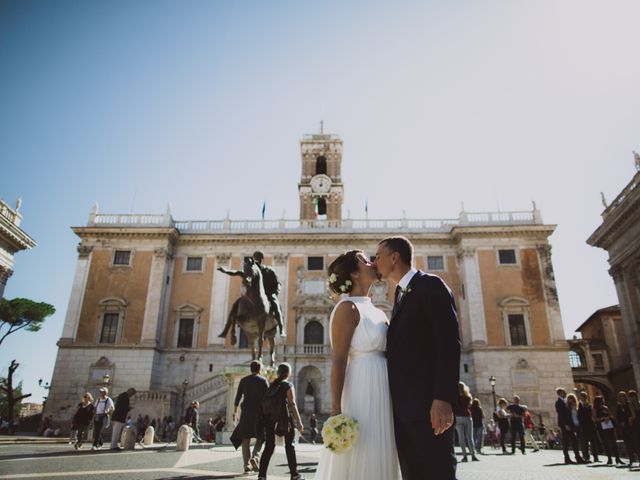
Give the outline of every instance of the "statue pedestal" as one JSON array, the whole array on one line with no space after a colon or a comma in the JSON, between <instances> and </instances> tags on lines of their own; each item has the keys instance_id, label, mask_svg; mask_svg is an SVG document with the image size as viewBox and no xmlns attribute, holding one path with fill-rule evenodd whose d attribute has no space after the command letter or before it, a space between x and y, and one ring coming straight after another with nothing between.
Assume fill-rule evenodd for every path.
<instances>
[{"instance_id":1,"label":"statue pedestal","mask_svg":"<svg viewBox=\"0 0 640 480\"><path fill-rule=\"evenodd\" d=\"M216 443L226 445L231 444L229 439L235 427L233 420L234 403L240 380L244 377L250 374L249 364L243 364L231 365L222 369L221 374L226 377L228 384L225 421L225 426L222 432L216 432Z\"/></svg>"}]
</instances>

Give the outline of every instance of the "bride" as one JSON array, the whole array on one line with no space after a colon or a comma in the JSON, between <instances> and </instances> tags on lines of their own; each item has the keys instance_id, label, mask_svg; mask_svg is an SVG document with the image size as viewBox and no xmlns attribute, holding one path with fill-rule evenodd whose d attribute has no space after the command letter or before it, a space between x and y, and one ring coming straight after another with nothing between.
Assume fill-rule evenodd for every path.
<instances>
[{"instance_id":1,"label":"bride","mask_svg":"<svg viewBox=\"0 0 640 480\"><path fill-rule=\"evenodd\" d=\"M330 319L331 342L333 351L331 378L332 400L332 416L342 413L358 421L360 428L359 441L346 453L334 453L324 447L320 458L315 480L395 480L400 478L400 473L394 434L392 409L387 374L387 364L385 356L387 327L387 318L383 311L375 307L367 295L371 285L378 279L375 267L361 250L351 250L339 256L328 268L330 288L333 292L346 295L335 306Z\"/></svg>"}]
</instances>

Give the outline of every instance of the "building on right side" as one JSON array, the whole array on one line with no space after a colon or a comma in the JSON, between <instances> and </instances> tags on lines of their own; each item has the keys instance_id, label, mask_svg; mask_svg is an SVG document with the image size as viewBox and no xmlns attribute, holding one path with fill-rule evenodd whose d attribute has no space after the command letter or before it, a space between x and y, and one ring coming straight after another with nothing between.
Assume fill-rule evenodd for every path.
<instances>
[{"instance_id":1,"label":"building on right side","mask_svg":"<svg viewBox=\"0 0 640 480\"><path fill-rule=\"evenodd\" d=\"M586 242L592 246L601 248L607 251L609 255L608 261L610 265L609 273L612 277L615 285L619 302L624 330L628 345L629 354L635 385L629 385L628 388L640 386L640 232L640 155L634 151L636 173L632 179L611 204L607 205L603 198L605 209L602 214L603 222L589 238Z\"/></svg>"}]
</instances>

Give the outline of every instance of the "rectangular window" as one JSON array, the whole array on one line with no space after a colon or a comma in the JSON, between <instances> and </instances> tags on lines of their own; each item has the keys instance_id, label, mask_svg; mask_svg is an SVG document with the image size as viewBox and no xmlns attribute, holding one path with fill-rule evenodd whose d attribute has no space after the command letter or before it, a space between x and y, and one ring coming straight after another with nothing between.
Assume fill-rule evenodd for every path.
<instances>
[{"instance_id":1,"label":"rectangular window","mask_svg":"<svg viewBox=\"0 0 640 480\"><path fill-rule=\"evenodd\" d=\"M202 271L203 258L201 257L187 257L186 270L187 271Z\"/></svg>"},{"instance_id":2,"label":"rectangular window","mask_svg":"<svg viewBox=\"0 0 640 480\"><path fill-rule=\"evenodd\" d=\"M430 271L440 271L444 270L444 260L443 256L428 256L427 259L427 269Z\"/></svg>"},{"instance_id":3,"label":"rectangular window","mask_svg":"<svg viewBox=\"0 0 640 480\"><path fill-rule=\"evenodd\" d=\"M320 271L324 270L324 266L323 257L313 257L309 256L308 259L307 269L310 271Z\"/></svg>"},{"instance_id":4,"label":"rectangular window","mask_svg":"<svg viewBox=\"0 0 640 480\"><path fill-rule=\"evenodd\" d=\"M527 341L525 324L525 320L523 314L509 314L508 317L509 328L511 341L511 345L517 346L520 345L527 345Z\"/></svg>"},{"instance_id":5,"label":"rectangular window","mask_svg":"<svg viewBox=\"0 0 640 480\"><path fill-rule=\"evenodd\" d=\"M101 332L100 343L116 343L116 338L119 315L118 313L105 313L103 319L102 330Z\"/></svg>"},{"instance_id":6,"label":"rectangular window","mask_svg":"<svg viewBox=\"0 0 640 480\"><path fill-rule=\"evenodd\" d=\"M116 250L114 256L113 264L116 265L128 265L130 264L131 252L130 250Z\"/></svg>"},{"instance_id":7,"label":"rectangular window","mask_svg":"<svg viewBox=\"0 0 640 480\"><path fill-rule=\"evenodd\" d=\"M499 257L499 263L502 264L517 264L516 253L517 252L513 249L506 249L502 250L502 249L498 251Z\"/></svg>"},{"instance_id":8,"label":"rectangular window","mask_svg":"<svg viewBox=\"0 0 640 480\"><path fill-rule=\"evenodd\" d=\"M592 355L595 370L604 370L604 366L603 355L599 353Z\"/></svg>"},{"instance_id":9,"label":"rectangular window","mask_svg":"<svg viewBox=\"0 0 640 480\"><path fill-rule=\"evenodd\" d=\"M193 342L193 336L194 318L180 318L178 337L177 347L182 348L192 348Z\"/></svg>"}]
</instances>

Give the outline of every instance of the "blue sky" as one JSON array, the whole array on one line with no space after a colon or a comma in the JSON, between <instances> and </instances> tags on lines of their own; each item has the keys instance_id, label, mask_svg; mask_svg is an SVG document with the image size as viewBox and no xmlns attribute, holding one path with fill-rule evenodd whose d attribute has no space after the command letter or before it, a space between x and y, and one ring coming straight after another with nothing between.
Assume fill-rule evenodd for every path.
<instances>
[{"instance_id":1,"label":"blue sky","mask_svg":"<svg viewBox=\"0 0 640 480\"><path fill-rule=\"evenodd\" d=\"M299 137L316 131L323 111L326 129L344 138L345 214L362 218L367 199L370 218L442 218L457 217L462 201L469 211L528 210L535 199L545 221L559 226L551 241L566 336L598 308L617 303L604 252L585 245L585 240L600 223L600 190L611 201L634 174L632 150L639 150L640 75L637 26L640 4L634 1L396 1L392 2L176 1L0 1L0 197L10 203L22 196L23 228L38 241L38 248L16 255L16 267L4 295L9 298L22 296L55 304L58 311L40 332L11 335L0 348L0 369L16 358L23 364L19 374L37 401L45 392L37 387L37 379L50 380L75 266L77 239L68 227L86 224L91 205L97 200L103 213L162 213L170 202L176 219L220 219L228 213L235 219L258 218L264 200L267 218L298 217Z\"/></svg>"}]
</instances>

